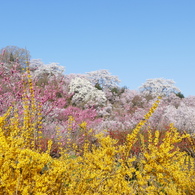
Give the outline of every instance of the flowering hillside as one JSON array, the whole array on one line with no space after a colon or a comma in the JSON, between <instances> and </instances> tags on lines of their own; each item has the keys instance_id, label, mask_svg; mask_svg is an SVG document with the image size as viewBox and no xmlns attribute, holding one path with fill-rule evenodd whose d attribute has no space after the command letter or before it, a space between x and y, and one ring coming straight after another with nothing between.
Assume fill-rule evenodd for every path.
<instances>
[{"instance_id":1,"label":"flowering hillside","mask_svg":"<svg viewBox=\"0 0 195 195\"><path fill-rule=\"evenodd\" d=\"M16 194L20 195L34 194L38 195L57 194L84 194L88 195L95 194L117 194L122 195L133 194L137 195L150 194L174 195L179 194L195 194L195 136L194 132L195 128L194 118L195 114L195 97L182 97L179 89L174 86L174 82L164 79L149 80L137 91L118 86L119 80L116 76L111 75L107 70L94 71L90 73L67 75L63 73L64 69L56 63L45 65L39 60L33 60L24 67L17 61L3 61L1 53L0 72L0 149L0 194L11 195Z\"/></svg>"}]
</instances>

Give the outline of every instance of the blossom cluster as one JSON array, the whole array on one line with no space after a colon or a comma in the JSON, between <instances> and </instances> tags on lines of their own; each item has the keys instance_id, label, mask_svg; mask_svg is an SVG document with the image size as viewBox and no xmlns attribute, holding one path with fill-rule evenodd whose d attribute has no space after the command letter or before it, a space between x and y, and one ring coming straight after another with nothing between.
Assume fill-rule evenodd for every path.
<instances>
[{"instance_id":1,"label":"blossom cluster","mask_svg":"<svg viewBox=\"0 0 195 195\"><path fill-rule=\"evenodd\" d=\"M70 84L69 88L70 87L69 93L73 93L72 102L78 106L85 106L83 107L90 106L104 106L106 103L106 97L103 91L99 90L92 85L87 79L76 77L76 78L71 80Z\"/></svg>"},{"instance_id":2,"label":"blossom cluster","mask_svg":"<svg viewBox=\"0 0 195 195\"><path fill-rule=\"evenodd\" d=\"M112 88L117 87L120 82L119 78L117 76L111 75L109 71L107 70L98 70L96 71L87 72L86 75L86 76L90 81L93 85L99 84L102 89L108 88Z\"/></svg>"},{"instance_id":3,"label":"blossom cluster","mask_svg":"<svg viewBox=\"0 0 195 195\"><path fill-rule=\"evenodd\" d=\"M49 64L45 64L39 59L35 59L31 60L30 64L30 68L33 72L32 76L33 75L35 77L40 77L44 75L50 76L55 75L55 76L59 76L63 74L65 70L64 66L60 66L59 63L54 63L54 62Z\"/></svg>"},{"instance_id":4,"label":"blossom cluster","mask_svg":"<svg viewBox=\"0 0 195 195\"><path fill-rule=\"evenodd\" d=\"M157 78L155 79L147 79L147 81L140 87L140 91L145 95L160 96L165 96L169 95L173 93L176 93L181 92L175 85L174 87L175 82L174 81L170 79Z\"/></svg>"}]
</instances>

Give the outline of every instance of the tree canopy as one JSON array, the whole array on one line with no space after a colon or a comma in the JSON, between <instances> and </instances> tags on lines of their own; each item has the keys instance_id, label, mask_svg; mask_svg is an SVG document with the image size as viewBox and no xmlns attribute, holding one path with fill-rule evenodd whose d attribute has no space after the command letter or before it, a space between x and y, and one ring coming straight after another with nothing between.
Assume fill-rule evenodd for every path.
<instances>
[{"instance_id":1,"label":"tree canopy","mask_svg":"<svg viewBox=\"0 0 195 195\"><path fill-rule=\"evenodd\" d=\"M145 95L160 96L170 96L168 95L175 93L173 94L178 94L180 92L180 88L179 90L174 84L176 83L174 81L170 79L158 78L153 78L155 79L150 79L146 80L146 81L140 88L140 92Z\"/></svg>"},{"instance_id":2,"label":"tree canopy","mask_svg":"<svg viewBox=\"0 0 195 195\"><path fill-rule=\"evenodd\" d=\"M29 61L31 56L30 57L30 53L27 49L16 47L18 46L7 46L3 48L0 51L1 55L0 53L0 58L3 63L5 63L9 64L13 62L18 62L21 66L25 67L27 62Z\"/></svg>"}]
</instances>

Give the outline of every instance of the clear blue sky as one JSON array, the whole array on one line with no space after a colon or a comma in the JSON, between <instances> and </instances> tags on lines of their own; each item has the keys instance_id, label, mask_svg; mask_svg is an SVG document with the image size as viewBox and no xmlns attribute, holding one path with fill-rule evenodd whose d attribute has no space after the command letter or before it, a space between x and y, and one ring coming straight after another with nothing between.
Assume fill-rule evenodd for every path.
<instances>
[{"instance_id":1,"label":"clear blue sky","mask_svg":"<svg viewBox=\"0 0 195 195\"><path fill-rule=\"evenodd\" d=\"M148 79L161 77L174 80L185 96L195 95L195 0L54 0L2 0L0 3L0 23L1 27L0 32L0 48L10 45L15 45L29 50L33 59L42 59L43 63L57 62L67 68L65 74L74 73L84 73L96 70L105 69L109 70L113 75L117 75L121 81L121 86L127 86L128 88L137 90L140 85Z\"/></svg>"}]
</instances>

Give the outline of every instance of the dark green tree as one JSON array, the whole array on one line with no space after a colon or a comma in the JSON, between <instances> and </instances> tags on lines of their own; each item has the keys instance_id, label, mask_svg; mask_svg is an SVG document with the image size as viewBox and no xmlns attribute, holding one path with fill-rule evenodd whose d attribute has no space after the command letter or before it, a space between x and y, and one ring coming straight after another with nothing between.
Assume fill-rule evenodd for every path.
<instances>
[{"instance_id":1,"label":"dark green tree","mask_svg":"<svg viewBox=\"0 0 195 195\"><path fill-rule=\"evenodd\" d=\"M99 90L103 90L103 89L98 82L97 84L96 82L95 87Z\"/></svg>"},{"instance_id":2,"label":"dark green tree","mask_svg":"<svg viewBox=\"0 0 195 195\"><path fill-rule=\"evenodd\" d=\"M13 54L11 52L10 57L10 62L14 62L15 60Z\"/></svg>"},{"instance_id":3,"label":"dark green tree","mask_svg":"<svg viewBox=\"0 0 195 195\"><path fill-rule=\"evenodd\" d=\"M177 92L179 93L176 93L176 97L177 96L182 99L182 98L186 98L184 96L181 92Z\"/></svg>"}]
</instances>

